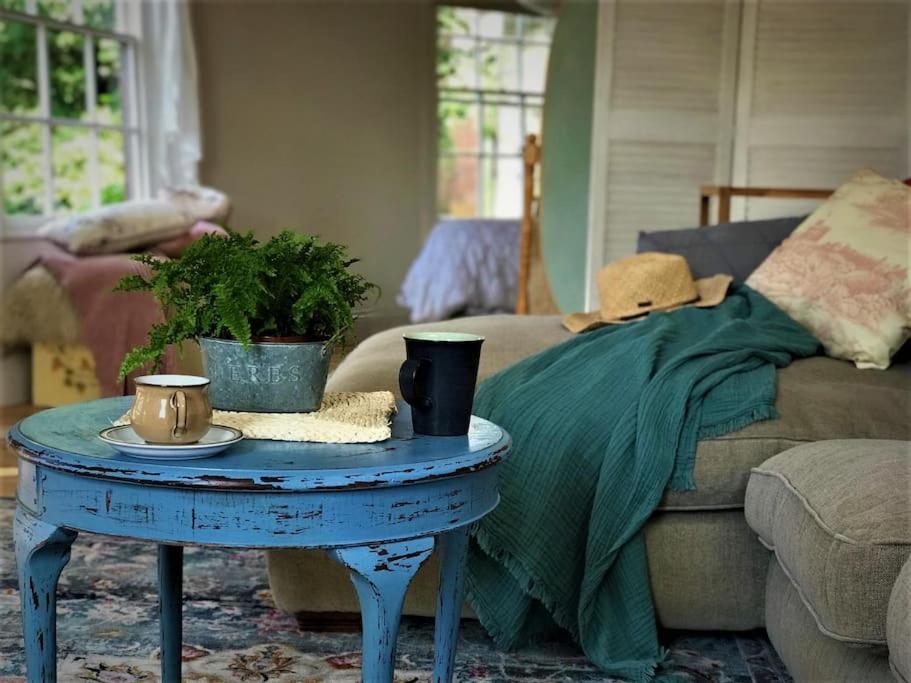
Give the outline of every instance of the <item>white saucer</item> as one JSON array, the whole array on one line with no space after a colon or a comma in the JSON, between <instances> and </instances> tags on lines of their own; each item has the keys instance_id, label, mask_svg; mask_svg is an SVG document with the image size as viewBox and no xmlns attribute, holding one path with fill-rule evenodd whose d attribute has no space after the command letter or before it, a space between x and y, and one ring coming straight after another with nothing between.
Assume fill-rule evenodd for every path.
<instances>
[{"instance_id":1,"label":"white saucer","mask_svg":"<svg viewBox=\"0 0 911 683\"><path fill-rule=\"evenodd\" d=\"M105 429L99 433L98 437L120 452L137 458L160 460L176 460L197 459L213 456L243 439L243 433L239 430L229 427L212 425L207 433L196 443L183 445L152 444L145 441L136 434L129 424Z\"/></svg>"}]
</instances>

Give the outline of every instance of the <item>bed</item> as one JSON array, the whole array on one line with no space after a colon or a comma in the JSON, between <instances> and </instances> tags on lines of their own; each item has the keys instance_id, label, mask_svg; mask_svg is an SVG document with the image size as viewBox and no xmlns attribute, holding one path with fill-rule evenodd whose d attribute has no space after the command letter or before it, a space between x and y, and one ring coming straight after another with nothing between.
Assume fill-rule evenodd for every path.
<instances>
[{"instance_id":1,"label":"bed","mask_svg":"<svg viewBox=\"0 0 911 683\"><path fill-rule=\"evenodd\" d=\"M539 232L539 175L541 148L536 135L529 135L523 148L523 200L519 219L443 218L432 228L420 252L411 265L397 296L397 304L408 309L412 323L430 322L468 315L503 313L557 312L541 266Z\"/></svg>"},{"instance_id":2,"label":"bed","mask_svg":"<svg viewBox=\"0 0 911 683\"><path fill-rule=\"evenodd\" d=\"M81 341L78 316L61 285L44 266L36 265L28 270L12 284L3 299L2 324L0 331L0 344L7 349L31 348L31 403L42 406L55 406L78 401L99 398L101 394L92 354Z\"/></svg>"},{"instance_id":3,"label":"bed","mask_svg":"<svg viewBox=\"0 0 911 683\"><path fill-rule=\"evenodd\" d=\"M48 269L39 264L29 269L18 278L5 293L0 314L0 345L9 352L26 349L30 352L30 402L35 405L50 407L99 398L103 395L96 373L96 365L92 352L82 339L79 315L62 286ZM195 345L187 345L179 362L182 371L194 374L201 374L201 361Z\"/></svg>"},{"instance_id":4,"label":"bed","mask_svg":"<svg viewBox=\"0 0 911 683\"><path fill-rule=\"evenodd\" d=\"M36 234L3 236L0 246L0 343L4 372L17 377L14 389L3 391L4 404L28 402L45 407L129 392L129 382L119 381L116 372L126 351L144 341L151 326L160 319L159 307L147 293L115 293L113 289L122 276L140 273L143 268L129 257L137 251L149 251L164 258L178 256L188 245L207 234L225 234L222 228L208 219L224 220L231 206L225 195L209 188L168 188L158 200L131 200L81 214L51 220ZM173 352L165 362L170 371L198 372L201 366L196 350L189 347L183 359Z\"/></svg>"}]
</instances>

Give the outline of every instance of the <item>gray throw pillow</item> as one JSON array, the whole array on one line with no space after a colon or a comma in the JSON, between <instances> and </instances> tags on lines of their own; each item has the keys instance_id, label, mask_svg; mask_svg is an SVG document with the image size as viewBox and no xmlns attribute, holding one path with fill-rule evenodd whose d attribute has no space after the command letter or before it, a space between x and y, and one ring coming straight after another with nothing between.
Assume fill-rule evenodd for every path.
<instances>
[{"instance_id":1,"label":"gray throw pillow","mask_svg":"<svg viewBox=\"0 0 911 683\"><path fill-rule=\"evenodd\" d=\"M796 216L783 218L727 223L708 227L647 232L640 232L638 236L637 253L652 251L677 254L685 257L695 278L700 278L722 273L733 275L735 283L742 283L807 216Z\"/></svg>"}]
</instances>

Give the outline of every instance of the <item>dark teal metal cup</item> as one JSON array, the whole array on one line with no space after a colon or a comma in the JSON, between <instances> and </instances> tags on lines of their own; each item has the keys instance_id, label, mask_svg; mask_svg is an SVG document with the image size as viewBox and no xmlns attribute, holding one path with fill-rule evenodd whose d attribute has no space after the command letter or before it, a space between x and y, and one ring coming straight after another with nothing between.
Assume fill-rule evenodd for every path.
<instances>
[{"instance_id":1,"label":"dark teal metal cup","mask_svg":"<svg viewBox=\"0 0 911 683\"><path fill-rule=\"evenodd\" d=\"M324 395L333 344L326 342L255 342L245 346L236 341L202 337L200 344L205 375L211 380L209 394L212 407L221 410L278 413L311 412L319 409Z\"/></svg>"},{"instance_id":2,"label":"dark teal metal cup","mask_svg":"<svg viewBox=\"0 0 911 683\"><path fill-rule=\"evenodd\" d=\"M468 434L483 337L473 334L442 332L410 332L404 335L407 358L400 368L399 385L403 398L411 407L413 429L415 433L439 436L455 436Z\"/></svg>"}]
</instances>

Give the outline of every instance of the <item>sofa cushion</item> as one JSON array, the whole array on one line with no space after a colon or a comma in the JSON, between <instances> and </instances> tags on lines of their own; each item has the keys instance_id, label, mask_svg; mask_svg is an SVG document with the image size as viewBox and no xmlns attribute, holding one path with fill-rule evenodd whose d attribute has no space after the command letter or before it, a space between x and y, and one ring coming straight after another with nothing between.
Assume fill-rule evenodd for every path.
<instances>
[{"instance_id":1,"label":"sofa cushion","mask_svg":"<svg viewBox=\"0 0 911 683\"><path fill-rule=\"evenodd\" d=\"M887 618L887 636L890 664L893 672L897 678L905 683L911 683L911 558L905 564L896 581L891 594Z\"/></svg>"},{"instance_id":2,"label":"sofa cushion","mask_svg":"<svg viewBox=\"0 0 911 683\"><path fill-rule=\"evenodd\" d=\"M902 363L882 372L860 371L848 363L822 357L803 359L780 371L777 402L780 419L756 423L721 437L702 441L698 447L694 473L696 490L684 492L667 491L661 504L663 510L725 509L742 508L749 470L776 454L803 442L837 438L911 439L911 363ZM560 316L495 315L464 318L392 329L372 336L355 348L334 372L327 387L334 391L392 390L398 396L398 369L404 358L403 332L410 330L457 330L485 335L478 378L483 379L526 357L574 336L562 328Z\"/></svg>"},{"instance_id":3,"label":"sofa cushion","mask_svg":"<svg viewBox=\"0 0 911 683\"><path fill-rule=\"evenodd\" d=\"M399 397L398 374L401 363L405 360L404 333L417 330L470 332L484 337L479 369L479 381L526 357L576 336L563 329L560 316L537 316L502 314L498 315L464 317L440 322L411 325L394 328L372 335L359 344L343 361L331 376L327 388L332 391L363 391L371 387L392 391Z\"/></svg>"},{"instance_id":4,"label":"sofa cushion","mask_svg":"<svg viewBox=\"0 0 911 683\"><path fill-rule=\"evenodd\" d=\"M886 643L886 618L890 595L896 579L911 550L911 443L904 441L862 440L839 440L805 444L779 454L753 470L746 493L746 520L764 544L771 548L823 633L841 641L882 645Z\"/></svg>"},{"instance_id":5,"label":"sofa cushion","mask_svg":"<svg viewBox=\"0 0 911 683\"><path fill-rule=\"evenodd\" d=\"M677 254L686 258L694 278L705 278L721 273L732 274L736 283L744 282L749 276L768 256L804 220L805 216L790 217L727 223L706 227L646 232L639 232L637 244L637 253L652 251Z\"/></svg>"},{"instance_id":6,"label":"sofa cushion","mask_svg":"<svg viewBox=\"0 0 911 683\"><path fill-rule=\"evenodd\" d=\"M846 362L824 357L815 357L797 361L779 371L776 403L779 419L755 423L741 430L699 443L694 471L696 490L687 492L667 492L662 503L663 509L702 507L743 506L744 496L751 469L777 454L801 443L832 439L884 439L911 440L911 364L896 365L885 371L863 371Z\"/></svg>"},{"instance_id":7,"label":"sofa cushion","mask_svg":"<svg viewBox=\"0 0 911 683\"><path fill-rule=\"evenodd\" d=\"M884 648L860 647L838 641L823 635L798 593L775 559L770 562L765 586L765 624L769 639L795 681L835 683L895 683Z\"/></svg>"}]
</instances>

